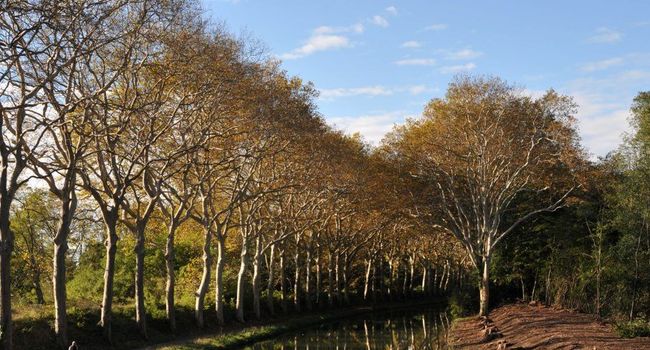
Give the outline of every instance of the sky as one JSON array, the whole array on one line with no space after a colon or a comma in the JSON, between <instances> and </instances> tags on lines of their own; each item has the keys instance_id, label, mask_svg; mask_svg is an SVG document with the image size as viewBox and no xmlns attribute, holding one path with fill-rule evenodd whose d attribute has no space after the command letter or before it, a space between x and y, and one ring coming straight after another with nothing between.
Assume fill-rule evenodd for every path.
<instances>
[{"instance_id":1,"label":"sky","mask_svg":"<svg viewBox=\"0 0 650 350\"><path fill-rule=\"evenodd\" d=\"M418 117L429 100L444 96L448 83L459 73L497 75L536 97L551 88L574 97L579 106L577 117L582 143L594 157L605 155L616 148L629 128L629 111L633 98L639 91L650 90L650 1L557 0L533 1L510 0L402 1L362 0L202 0L205 16L215 23L224 23L233 34L252 37L262 42L270 54L282 60L283 67L290 74L312 82L320 92L318 100L319 111L330 124L349 133L360 132L369 143L378 144L386 132L409 117Z\"/></svg>"}]
</instances>

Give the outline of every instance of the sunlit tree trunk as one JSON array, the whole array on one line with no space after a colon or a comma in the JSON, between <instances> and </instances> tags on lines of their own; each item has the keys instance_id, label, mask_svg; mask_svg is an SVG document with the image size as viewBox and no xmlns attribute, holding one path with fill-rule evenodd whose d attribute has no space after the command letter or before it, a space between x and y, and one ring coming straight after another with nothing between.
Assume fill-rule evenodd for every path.
<instances>
[{"instance_id":1,"label":"sunlit tree trunk","mask_svg":"<svg viewBox=\"0 0 650 350\"><path fill-rule=\"evenodd\" d=\"M479 288L480 300L479 316L487 316L489 312L489 269L490 257L486 255L483 259L481 267L479 270L480 282Z\"/></svg>"},{"instance_id":2,"label":"sunlit tree trunk","mask_svg":"<svg viewBox=\"0 0 650 350\"><path fill-rule=\"evenodd\" d=\"M115 267L115 259L117 248L117 244L118 238L116 230L118 216L116 207L113 207L113 209L105 215L106 237L105 245L106 251L106 256L104 278L104 287L103 292L101 312L99 324L102 328L104 337L110 342L112 341L112 312L113 290Z\"/></svg>"},{"instance_id":3,"label":"sunlit tree trunk","mask_svg":"<svg viewBox=\"0 0 650 350\"><path fill-rule=\"evenodd\" d=\"M368 258L370 259L366 259L366 269L364 285L364 289L363 296L364 300L367 300L370 286L371 273L373 265L372 264L372 259Z\"/></svg>"},{"instance_id":4,"label":"sunlit tree trunk","mask_svg":"<svg viewBox=\"0 0 650 350\"><path fill-rule=\"evenodd\" d=\"M261 283L261 275L262 251L262 247L261 236L258 232L255 243L255 253L253 259L253 276L252 281L253 299L253 303L254 313L257 320L261 319L261 307L260 303Z\"/></svg>"},{"instance_id":5,"label":"sunlit tree trunk","mask_svg":"<svg viewBox=\"0 0 650 350\"><path fill-rule=\"evenodd\" d=\"M311 272L312 254L311 249L309 246L306 251L305 262L305 279L304 283L305 289L304 287L305 306L308 311L312 310L311 290L310 286L311 282Z\"/></svg>"},{"instance_id":6,"label":"sunlit tree trunk","mask_svg":"<svg viewBox=\"0 0 650 350\"><path fill-rule=\"evenodd\" d=\"M295 274L294 279L294 298L293 302L295 311L300 312L301 310L301 280L300 255L299 238L297 238L296 245L296 251L294 257Z\"/></svg>"},{"instance_id":7,"label":"sunlit tree trunk","mask_svg":"<svg viewBox=\"0 0 650 350\"><path fill-rule=\"evenodd\" d=\"M275 261L275 243L270 248L268 260L268 269L267 292L267 307L271 315L275 315L274 306L274 301L275 281L274 271Z\"/></svg>"},{"instance_id":8,"label":"sunlit tree trunk","mask_svg":"<svg viewBox=\"0 0 650 350\"><path fill-rule=\"evenodd\" d=\"M225 256L226 252L225 241L225 237L221 233L217 238L217 258L215 270L215 306L217 317L217 322L221 325L225 325L224 310L224 296L223 275L223 271L225 264ZM222 232L220 228L220 232Z\"/></svg>"},{"instance_id":9,"label":"sunlit tree trunk","mask_svg":"<svg viewBox=\"0 0 650 350\"><path fill-rule=\"evenodd\" d=\"M195 300L195 320L198 327L203 328L205 325L204 317L205 297L208 290L210 279L212 264L211 244L212 236L212 231L206 227L204 229L204 239L202 261L203 259L203 268L201 281L197 290Z\"/></svg>"},{"instance_id":10,"label":"sunlit tree trunk","mask_svg":"<svg viewBox=\"0 0 650 350\"><path fill-rule=\"evenodd\" d=\"M284 314L288 314L288 300L286 286L286 265L285 267L286 256L284 248L281 252L279 261L280 275L281 300L281 307Z\"/></svg>"},{"instance_id":11,"label":"sunlit tree trunk","mask_svg":"<svg viewBox=\"0 0 650 350\"><path fill-rule=\"evenodd\" d=\"M244 293L245 275L248 268L248 233L242 233L242 244L240 258L240 268L238 274L237 282L236 299L236 317L239 322L245 322L244 315ZM242 228L242 230L246 230L246 228Z\"/></svg>"}]
</instances>

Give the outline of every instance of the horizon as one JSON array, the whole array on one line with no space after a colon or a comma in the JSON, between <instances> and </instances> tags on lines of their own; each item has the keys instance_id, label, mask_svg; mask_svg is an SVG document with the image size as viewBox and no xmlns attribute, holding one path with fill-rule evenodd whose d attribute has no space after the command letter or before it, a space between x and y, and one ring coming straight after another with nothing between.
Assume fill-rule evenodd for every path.
<instances>
[{"instance_id":1,"label":"horizon","mask_svg":"<svg viewBox=\"0 0 650 350\"><path fill-rule=\"evenodd\" d=\"M550 89L573 97L579 108L576 117L582 144L592 157L601 157L618 147L625 132L629 131L630 106L635 95L647 87L644 83L650 80L650 46L646 39L650 33L650 22L644 15L650 12L650 3L624 1L613 4L578 1L567 4L557 1L536 4L501 1L496 4L475 3L470 7L464 2L427 3L386 1L313 1L308 3L292 0L279 7L276 3L250 0L201 0L205 17L222 22L234 33L249 33L269 47L270 54L282 60L282 66L290 74L312 82L320 93L317 103L320 112L329 124L349 134L359 132L370 144L377 145L385 134L408 117L418 117L429 100L443 96L451 79L458 73L498 76L535 97Z\"/></svg>"}]
</instances>

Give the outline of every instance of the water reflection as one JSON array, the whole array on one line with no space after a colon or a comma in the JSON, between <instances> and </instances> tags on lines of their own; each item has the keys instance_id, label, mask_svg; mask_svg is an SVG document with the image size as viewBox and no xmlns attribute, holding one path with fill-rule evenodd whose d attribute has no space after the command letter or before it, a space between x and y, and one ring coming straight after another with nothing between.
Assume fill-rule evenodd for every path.
<instances>
[{"instance_id":1,"label":"water reflection","mask_svg":"<svg viewBox=\"0 0 650 350\"><path fill-rule=\"evenodd\" d=\"M317 328L308 329L298 333L285 335L269 341L261 342L247 348L249 350L269 350L274 349L289 350L294 349L317 350L334 349L338 350L357 349L384 349L388 350L407 349L429 350L438 349L447 349L447 339L450 322L450 317L444 312L435 307L426 307L413 310L404 310L366 315L362 317L322 325Z\"/></svg>"}]
</instances>

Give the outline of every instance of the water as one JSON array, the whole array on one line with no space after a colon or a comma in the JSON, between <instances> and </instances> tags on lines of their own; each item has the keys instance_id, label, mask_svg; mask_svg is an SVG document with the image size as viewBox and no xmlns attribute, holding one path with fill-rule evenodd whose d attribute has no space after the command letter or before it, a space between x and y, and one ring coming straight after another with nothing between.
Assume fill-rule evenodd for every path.
<instances>
[{"instance_id":1,"label":"water","mask_svg":"<svg viewBox=\"0 0 650 350\"><path fill-rule=\"evenodd\" d=\"M358 349L389 349L393 350L402 349L446 349L448 330L450 326L451 317L438 306L424 306L419 308L405 309L369 314L325 324L320 326L281 336L275 339L258 343L246 348L248 350L296 350L300 349L311 350L318 350L335 349L339 350Z\"/></svg>"}]
</instances>

